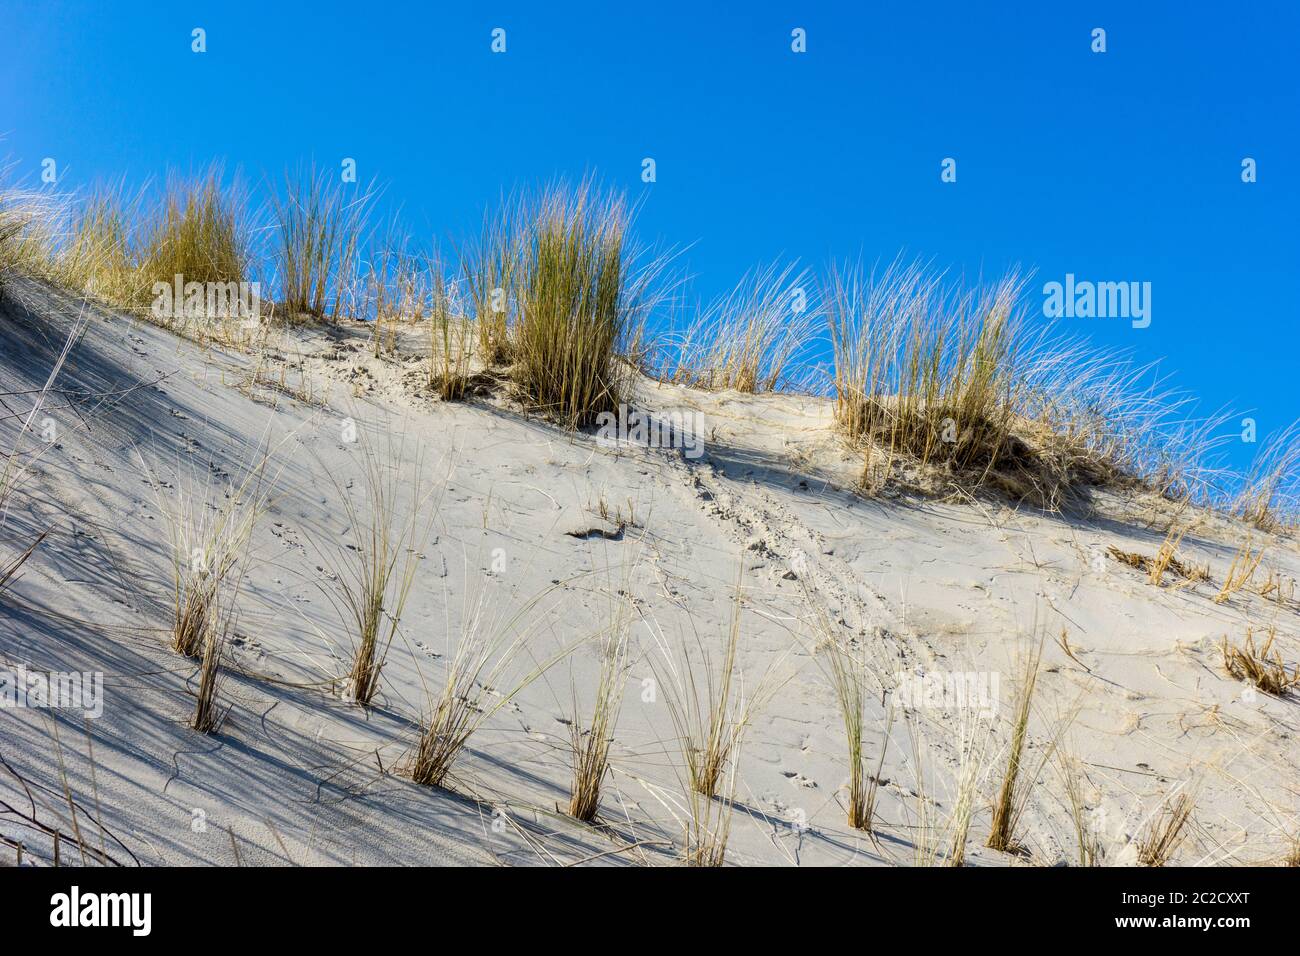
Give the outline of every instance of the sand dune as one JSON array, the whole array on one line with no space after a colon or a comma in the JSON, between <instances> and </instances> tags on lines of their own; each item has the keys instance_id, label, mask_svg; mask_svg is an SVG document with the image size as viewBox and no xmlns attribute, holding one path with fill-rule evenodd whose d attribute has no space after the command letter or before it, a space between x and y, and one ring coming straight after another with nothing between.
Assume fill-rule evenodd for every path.
<instances>
[{"instance_id":1,"label":"sand dune","mask_svg":"<svg viewBox=\"0 0 1300 956\"><path fill-rule=\"evenodd\" d=\"M740 585L739 685L755 709L725 786L733 795L728 864L909 864L947 852L963 793L975 795L964 859L977 866L1076 863L1079 838L1062 771L1064 754L1077 770L1083 817L1108 863L1137 862L1136 837L1181 793L1194 797L1193 821L1175 863L1268 863L1283 856L1299 826L1294 809L1296 699L1260 693L1226 673L1219 642L1276 627L1275 648L1288 664L1300 657L1300 621L1293 591L1265 596L1248 587L1215 604L1230 562L1247 539L1266 550L1254 583L1300 576L1296 541L1138 491L1092 488L1087 502L1057 515L994 500L856 493L860 461L832 432L830 402L811 396L698 391L639 380L635 405L664 421L704 423L699 456L557 429L524 413L500 390L460 403L437 402L418 387L426 357L418 329L396 354L375 358L362 326L285 330L258 352L204 346L21 279L0 313L0 383L10 427L42 386L72 324L85 308L90 322L43 409L57 435L34 459L2 527L14 543L50 531L0 601L0 669L103 673L102 715L26 707L5 711L0 799L68 832L119 861L152 864L633 864L677 862L691 838L680 739L667 698L689 662L723 651ZM269 448L270 509L253 530L221 699L229 714L213 735L189 729L197 665L167 649L173 587L165 504L177 496L219 503ZM429 532L414 543L417 575L372 708L345 699L349 641L342 622L338 566L357 537L342 496L360 494L365 448L400 475L398 513L437 502ZM432 686L441 680L468 618L505 628L518 613L527 647L485 700L534 667L550 665L473 734L445 789L419 786L402 773ZM568 818L572 721L586 721L600 673L599 635L625 600L631 609L627 683L596 826ZM825 665L819 620L870 663L873 685L866 711L865 764L881 768L873 835L845 825L846 735ZM986 849L1023 656L1041 638L1043 650L1023 766L1033 785L1016 832L1020 855ZM1155 556L1174 518L1188 529L1177 549L1182 562L1209 565L1208 582L1168 576L1159 587L1107 550ZM0 835L48 863L53 840L0 812ZM955 685L991 693L987 706L954 700ZM885 720L889 700L911 694L906 719Z\"/></svg>"}]
</instances>

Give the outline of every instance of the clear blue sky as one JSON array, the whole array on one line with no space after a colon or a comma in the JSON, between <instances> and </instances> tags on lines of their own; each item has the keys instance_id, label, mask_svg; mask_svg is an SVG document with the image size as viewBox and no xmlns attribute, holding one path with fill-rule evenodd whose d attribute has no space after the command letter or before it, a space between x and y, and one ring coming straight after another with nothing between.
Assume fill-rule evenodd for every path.
<instances>
[{"instance_id":1,"label":"clear blue sky","mask_svg":"<svg viewBox=\"0 0 1300 956\"><path fill-rule=\"evenodd\" d=\"M123 175L134 181L220 158L255 180L310 159L327 166L355 156L362 179L378 178L411 227L441 237L465 231L501 189L592 170L644 200L638 235L686 245L696 292L708 298L752 265L784 254L818 266L831 257L893 258L901 250L960 273L989 275L1016 263L1038 270L1037 287L1070 271L1081 279L1152 282L1152 324L1140 330L1121 320L1071 319L1066 328L1157 360L1211 409L1225 403L1256 409L1261 433L1300 417L1298 342L1300 89L1294 52L1300 24L1297 4L982 2L735 3L642 3L31 3L0 0L0 148L34 181L44 157L56 158L68 189ZM656 159L658 182L642 186L641 159ZM1107 53L1090 52L1092 28L1107 29ZM1258 161L1258 183L1241 183L1241 160ZM190 52L193 27L206 29L208 53ZM807 54L792 53L790 31L807 29ZM957 183L941 183L940 162L957 159ZM507 30L507 53L489 50L494 27Z\"/></svg>"}]
</instances>

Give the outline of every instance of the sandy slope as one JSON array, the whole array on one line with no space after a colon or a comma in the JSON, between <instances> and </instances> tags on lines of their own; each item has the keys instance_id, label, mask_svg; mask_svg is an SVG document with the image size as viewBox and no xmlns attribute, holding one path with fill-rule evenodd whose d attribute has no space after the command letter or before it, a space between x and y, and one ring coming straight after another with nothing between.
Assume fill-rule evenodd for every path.
<instances>
[{"instance_id":1,"label":"sandy slope","mask_svg":"<svg viewBox=\"0 0 1300 956\"><path fill-rule=\"evenodd\" d=\"M1180 862L1272 860L1296 827L1295 700L1248 693L1223 673L1217 641L1274 621L1285 660L1300 657L1298 608L1243 594L1220 606L1211 600L1245 529L1200 515L1180 554L1211 565L1214 583L1162 590L1102 554L1107 545L1154 554L1172 512L1167 503L1097 492L1086 514L1053 517L988 501L943 503L900 497L865 500L848 491L858 466L831 436L827 404L807 397L706 394L642 382L638 401L660 413L699 411L707 424L704 455L605 444L525 418L503 398L446 405L414 392L422 373L416 336L404 360L372 358L361 332L303 332L275 343L273 367L288 364L284 388L247 384L257 358L199 346L130 319L97 311L59 386L110 398L54 398L59 440L44 451L3 529L7 540L54 528L0 608L0 666L105 672L108 697L99 720L30 709L0 714L0 753L23 777L58 792L60 750L76 801L101 811L110 854L155 863L477 863L668 862L679 853L686 814L677 741L662 690L648 701L645 681L671 679L666 655L683 646L722 648L739 568L744 591L742 665L748 690L769 671L783 683L754 719L741 758L729 860L740 863L910 863L915 856L917 775L907 725L896 722L884 764L878 842L846 829L841 805L847 770L841 725L822 669L809 653L818 613L867 649L883 682L916 670L997 673L1002 691L990 764L1000 763L1018 655L1036 624L1048 634L1030 752L1039 752L1058 714L1076 713L1064 746L1087 766L1086 797L1113 863L1132 859L1125 842L1178 786L1196 792L1196 834L1180 849ZM457 768L454 794L420 788L392 772L467 613L480 606L498 623L527 605L531 659L542 662L609 624L611 593L623 588L637 604L633 659L601 829L579 827L555 811L567 801L569 720L588 707L599 660L592 642L581 643L491 720ZM235 704L221 733L206 738L186 728L194 668L165 649L170 573L158 493L221 494L267 444L274 446L275 506L256 532L226 700ZM365 441L440 500L380 704L367 714L340 699L346 647L333 572L351 537L340 495L357 494ZM0 316L0 394L39 388L80 304L26 284ZM1055 764L1044 769L1020 830L1033 863L1072 861L1075 841ZM937 820L950 810L963 714L921 706L913 720ZM1011 859L984 849L996 767L982 781L968 861L999 864ZM1294 541L1269 538L1264 567L1300 575ZM884 707L872 702L866 750L873 768L880 750ZM48 857L48 847L0 813L0 833ZM28 797L0 767L0 799L26 807ZM67 818L66 804L46 793L42 815ZM356 421L364 441L344 441L346 418ZM1076 660L1052 642L1064 628Z\"/></svg>"}]
</instances>

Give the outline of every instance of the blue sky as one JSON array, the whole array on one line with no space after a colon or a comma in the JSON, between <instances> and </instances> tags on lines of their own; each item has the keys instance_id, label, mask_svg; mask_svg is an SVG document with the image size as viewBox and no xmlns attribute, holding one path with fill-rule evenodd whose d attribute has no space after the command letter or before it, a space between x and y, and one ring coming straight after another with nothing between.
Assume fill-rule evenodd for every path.
<instances>
[{"instance_id":1,"label":"blue sky","mask_svg":"<svg viewBox=\"0 0 1300 956\"><path fill-rule=\"evenodd\" d=\"M326 166L354 156L362 179L377 178L412 229L439 238L465 233L502 189L593 171L643 201L638 236L691 247L685 258L702 298L728 288L750 266L784 255L818 267L831 258L891 259L901 251L971 277L1019 265L1037 270L1036 287L1071 272L1081 279L1151 282L1152 323L1142 330L1123 320L1069 319L1064 329L1154 360L1213 409L1225 404L1254 409L1262 434L1300 417L1296 304L1300 88L1292 56L1300 15L1289 2L1207 6L1185 3L745 3L728 12L708 3L378 3L28 3L0 0L0 150L34 181L44 157L55 157L66 189L121 175L134 182L222 158L254 181L309 160ZM1241 182L1242 158L1258 161L1258 183ZM657 183L640 183L642 158L656 159ZM192 28L207 30L207 53L190 52ZM506 29L507 53L491 53L491 30ZM1094 27L1107 30L1107 53L1089 50ZM790 51L794 27L807 30L807 53ZM944 157L957 160L957 182L940 182ZM1241 464L1253 449L1238 446L1232 456Z\"/></svg>"}]
</instances>

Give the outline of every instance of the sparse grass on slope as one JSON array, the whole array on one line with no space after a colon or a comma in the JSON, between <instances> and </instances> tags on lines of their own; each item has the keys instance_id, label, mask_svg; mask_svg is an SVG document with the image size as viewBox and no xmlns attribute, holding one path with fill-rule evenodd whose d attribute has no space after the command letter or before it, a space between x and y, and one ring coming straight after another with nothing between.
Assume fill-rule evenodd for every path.
<instances>
[{"instance_id":1,"label":"sparse grass on slope","mask_svg":"<svg viewBox=\"0 0 1300 956\"><path fill-rule=\"evenodd\" d=\"M1024 652L1020 663L1021 673L1011 723L1011 730L1006 760L999 789L993 805L993 814L987 846L992 849L1011 853L1019 847L1016 838L1017 824L1027 805L1033 785L1041 768L1051 757L1054 747L1047 749L1038 766L1033 769L1025 765L1025 753L1034 692L1039 674L1042 654L1041 638Z\"/></svg>"},{"instance_id":2,"label":"sparse grass on slope","mask_svg":"<svg viewBox=\"0 0 1300 956\"><path fill-rule=\"evenodd\" d=\"M584 726L579 722L575 690L574 720L571 726L573 777L569 807L570 816L583 821L591 821L599 809L602 785L609 768L609 754L622 703L627 674L631 606L621 599L613 610L610 626L601 642L599 675L590 718Z\"/></svg>"},{"instance_id":3,"label":"sparse grass on slope","mask_svg":"<svg viewBox=\"0 0 1300 956\"><path fill-rule=\"evenodd\" d=\"M426 689L427 703L412 752L407 756L404 771L418 784L445 789L451 771L466 744L481 726L570 650L570 646L512 678L520 658L527 655L527 639L540 620L539 606L547 591L535 596L507 618L494 618L489 609L489 596L485 589L475 597L466 597L454 648L449 650L443 678Z\"/></svg>"},{"instance_id":4,"label":"sparse grass on slope","mask_svg":"<svg viewBox=\"0 0 1300 956\"><path fill-rule=\"evenodd\" d=\"M361 459L361 501L355 501L341 484L336 486L347 516L350 535L355 541L339 549L337 565L345 616L352 642L352 661L347 680L347 696L364 707L370 705L380 687L382 672L419 568L416 555L428 538L439 507L432 494L439 488L423 491L424 461L418 453L409 471L410 499L405 519L400 517L400 493L407 482L401 476L400 446L390 447L386 456L382 457L366 438L357 443Z\"/></svg>"},{"instance_id":5,"label":"sparse grass on slope","mask_svg":"<svg viewBox=\"0 0 1300 956\"><path fill-rule=\"evenodd\" d=\"M12 533L8 527L11 501L33 463L40 455L42 451L30 452L23 448L24 439L30 435L38 416L46 405L50 393L85 329L86 319L83 317L73 324L43 386L37 393L27 413L19 418L16 432L6 449L0 451L0 542L12 541ZM24 546L21 542L15 547L6 543L4 549L0 551L0 594L11 585L22 567L49 533L48 529L40 532ZM5 395L0 394L0 406L6 406ZM0 297L5 292L0 287Z\"/></svg>"},{"instance_id":6,"label":"sparse grass on slope","mask_svg":"<svg viewBox=\"0 0 1300 956\"><path fill-rule=\"evenodd\" d=\"M1276 696L1283 696L1291 689L1300 685L1300 665L1288 671L1278 651L1272 647L1276 638L1276 628L1268 627L1267 638L1260 647L1255 645L1253 630L1248 630L1242 647L1230 646L1225 635L1221 645L1225 668L1233 678L1250 683L1266 693Z\"/></svg>"},{"instance_id":7,"label":"sparse grass on slope","mask_svg":"<svg viewBox=\"0 0 1300 956\"><path fill-rule=\"evenodd\" d=\"M1161 867L1167 864L1189 835L1188 826L1192 819L1195 799L1191 794L1184 792L1178 794L1171 800L1162 803L1156 815L1150 819L1138 838L1137 845L1138 861L1143 865L1151 867Z\"/></svg>"},{"instance_id":8,"label":"sparse grass on slope","mask_svg":"<svg viewBox=\"0 0 1300 956\"><path fill-rule=\"evenodd\" d=\"M210 635L230 614L221 610L230 605L243 577L245 560L255 525L269 506L270 484L265 473L268 456L264 453L237 484L229 484L218 494L169 487L152 473L142 460L140 465L152 487L170 537L170 554L173 576L171 647L177 652L192 659L204 656Z\"/></svg>"},{"instance_id":9,"label":"sparse grass on slope","mask_svg":"<svg viewBox=\"0 0 1300 956\"><path fill-rule=\"evenodd\" d=\"M100 189L83 202L44 190L0 189L0 273L21 271L138 311L150 303L156 282L230 283L268 275L292 318L374 318L377 354L395 343L395 323L436 315L443 358L465 356L472 336L476 363L509 368L524 404L568 427L582 427L626 399L628 375L638 364L675 383L753 392L813 387L807 361L813 323L824 313L828 323L836 426L864 454L863 487L870 490L892 482L967 492L983 487L1054 510L1090 484L1138 482L1164 495L1233 510L1266 532L1296 524L1300 422L1271 437L1244 479L1221 466L1227 411L1197 418L1189 398L1166 387L1151 365L1135 367L1122 353L1101 352L1030 321L1025 279L1014 271L997 281L964 286L922 265L895 264L875 272L834 264L821 282L793 265L773 264L750 272L735 290L701 311L683 341L668 345L645 335L649 317L674 288L663 280L669 255L644 262L632 243L628 202L591 181L508 197L487 216L478 241L457 247L472 314L439 310L431 257L409 247L397 223L364 262L374 190L337 181L333 173L299 169L270 198L275 249L263 258L243 190L215 165L195 175L168 174L157 200L116 187ZM432 383L447 399L461 396L467 376L461 368Z\"/></svg>"}]
</instances>

